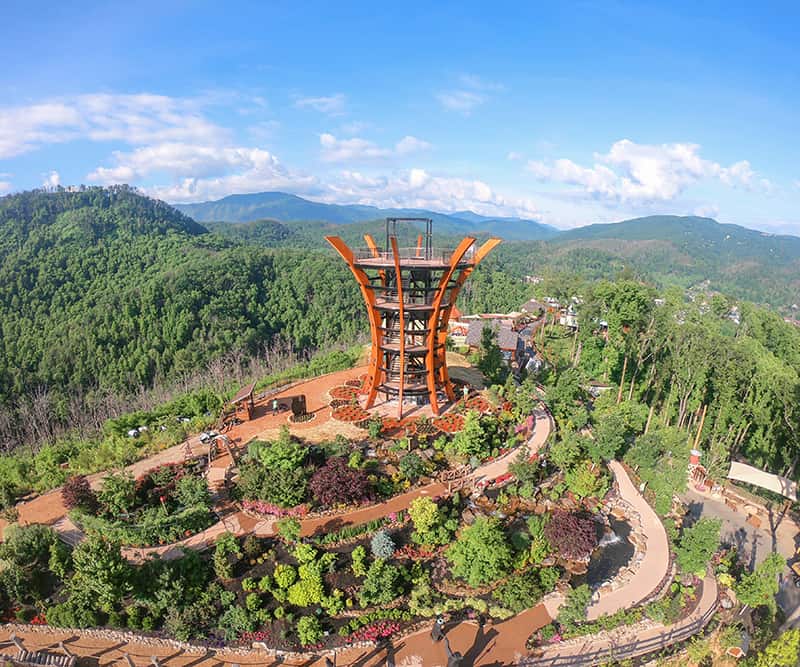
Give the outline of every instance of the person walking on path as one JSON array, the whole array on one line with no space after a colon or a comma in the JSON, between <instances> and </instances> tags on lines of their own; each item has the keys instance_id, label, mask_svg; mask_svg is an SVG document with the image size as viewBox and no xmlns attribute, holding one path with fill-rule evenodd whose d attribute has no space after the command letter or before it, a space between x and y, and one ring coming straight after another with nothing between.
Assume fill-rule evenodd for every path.
<instances>
[{"instance_id":1,"label":"person walking on path","mask_svg":"<svg viewBox=\"0 0 800 667\"><path fill-rule=\"evenodd\" d=\"M463 657L459 651L452 652L449 642L446 636L444 639L447 658L447 667L461 667L463 659Z\"/></svg>"},{"instance_id":2,"label":"person walking on path","mask_svg":"<svg viewBox=\"0 0 800 667\"><path fill-rule=\"evenodd\" d=\"M273 416L277 414L278 412L278 401L275 397L272 401L272 414Z\"/></svg>"},{"instance_id":3,"label":"person walking on path","mask_svg":"<svg viewBox=\"0 0 800 667\"><path fill-rule=\"evenodd\" d=\"M443 630L444 620L440 615L435 621L431 631L431 638L434 642L438 642L445 638Z\"/></svg>"}]
</instances>

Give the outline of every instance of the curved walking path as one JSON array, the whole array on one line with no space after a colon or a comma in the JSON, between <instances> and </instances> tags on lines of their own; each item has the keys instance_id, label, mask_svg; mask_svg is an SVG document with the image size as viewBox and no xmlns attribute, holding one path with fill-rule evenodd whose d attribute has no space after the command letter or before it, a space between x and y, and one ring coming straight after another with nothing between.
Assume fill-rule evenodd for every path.
<instances>
[{"instance_id":1,"label":"curved walking path","mask_svg":"<svg viewBox=\"0 0 800 667\"><path fill-rule=\"evenodd\" d=\"M624 659L660 650L695 634L707 624L716 609L717 585L713 576L706 576L701 597L695 610L687 617L670 626L650 622L619 628L608 633L574 640L545 648L540 655L531 657L524 645L530 629L520 622L521 615L504 622L480 627L472 621L445 628L451 647L465 655L464 664L479 667L497 667L501 665L522 665L533 667L581 667L608 663L611 658ZM166 667L221 667L237 664L245 666L325 667L324 658L290 655L277 659L273 653L257 650L243 652L204 650L200 647L190 650L150 643L145 638L126 642L84 631L79 634L46 627L21 629L8 625L0 627L0 653L14 655L18 652L9 639L13 631L29 650L50 650L59 654L58 644L61 640L76 655L89 657L100 667L125 664L123 651L129 655L137 667L151 666L151 656L156 656ZM446 667L447 660L443 642L434 643L427 628L394 641L390 648L348 648L337 652L335 664L340 666L385 667L390 657L395 665L409 667ZM550 622L550 616L540 612L538 628Z\"/></svg>"},{"instance_id":2,"label":"curved walking path","mask_svg":"<svg viewBox=\"0 0 800 667\"><path fill-rule=\"evenodd\" d=\"M123 553L129 560L140 561L150 556L157 555L164 560L181 557L183 548L202 549L210 547L222 533L227 532L240 536L252 533L260 537L270 537L276 534L275 525L276 519L255 519L241 511L237 511L204 531L173 544L148 548L124 548ZM408 508L413 500L422 496L434 498L446 495L448 491L446 486L439 481L393 497L384 502L355 509L345 513L308 518L300 520L302 536L316 535L334 532L348 525L359 525ZM475 469L468 477L472 483L491 481L507 473L520 451L518 447L503 456ZM531 455L537 452L544 445L553 428L552 418L546 410L539 408L534 412L535 419L533 431L525 443Z\"/></svg>"},{"instance_id":3,"label":"curved walking path","mask_svg":"<svg viewBox=\"0 0 800 667\"><path fill-rule=\"evenodd\" d=\"M623 465L615 460L608 463L617 483L620 497L624 500L639 514L642 532L646 537L646 551L632 579L624 587L600 595L598 600L591 603L588 609L588 620L594 620L604 614L612 614L621 609L634 607L655 592L662 583L670 566L669 543L665 528L658 516L633 483Z\"/></svg>"},{"instance_id":4,"label":"curved walking path","mask_svg":"<svg viewBox=\"0 0 800 667\"><path fill-rule=\"evenodd\" d=\"M607 633L572 640L545 648L540 655L519 661L517 664L533 667L579 667L606 664L612 661L627 659L657 651L689 638L701 630L710 620L717 608L718 588L714 575L708 575L703 580L702 595L695 609L685 618L669 626L650 621L628 626L623 626Z\"/></svg>"}]
</instances>

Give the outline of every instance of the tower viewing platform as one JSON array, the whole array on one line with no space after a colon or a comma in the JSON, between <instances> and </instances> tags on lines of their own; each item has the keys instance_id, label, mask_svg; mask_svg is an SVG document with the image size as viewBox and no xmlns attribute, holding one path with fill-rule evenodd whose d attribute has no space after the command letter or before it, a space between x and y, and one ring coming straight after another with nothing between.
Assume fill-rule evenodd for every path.
<instances>
[{"instance_id":1,"label":"tower viewing platform","mask_svg":"<svg viewBox=\"0 0 800 667\"><path fill-rule=\"evenodd\" d=\"M365 235L366 249L352 250L338 236L325 237L347 263L360 286L368 311L372 342L368 374L366 408L372 407L378 394L383 394L387 400L397 398L398 413L401 418L404 399L430 403L433 414L439 414L440 402L456 399L446 366L445 347L450 314L463 285L476 266L501 240L493 237L477 247L475 237L466 237L454 249L433 247L432 220L425 218L387 218L385 244L381 249L370 234ZM399 248L398 243L398 224L424 224L424 232L419 234L416 246Z\"/></svg>"}]
</instances>

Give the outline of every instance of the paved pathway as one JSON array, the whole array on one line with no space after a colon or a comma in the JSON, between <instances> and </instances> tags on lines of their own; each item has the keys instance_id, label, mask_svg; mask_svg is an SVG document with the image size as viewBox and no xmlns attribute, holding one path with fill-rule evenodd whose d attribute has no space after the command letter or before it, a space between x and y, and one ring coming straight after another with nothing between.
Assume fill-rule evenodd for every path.
<instances>
[{"instance_id":1,"label":"paved pathway","mask_svg":"<svg viewBox=\"0 0 800 667\"><path fill-rule=\"evenodd\" d=\"M703 593L697 607L690 616L671 626L652 623L618 629L604 638L588 638L584 641L548 647L541 656L530 658L525 645L532 623L538 628L550 623L550 617L538 607L537 618L530 610L507 621L481 628L474 622L465 622L446 628L447 636L453 650L459 651L468 659L462 664L478 667L497 667L503 665L527 665L539 667L581 667L606 663L611 652L620 659L661 649L694 634L709 621L716 604L717 586L712 576L704 580ZM150 656L158 656L167 667L219 667L236 664L245 665L301 667L324 667L324 660L310 656L304 659L283 658L279 661L266 652L253 650L245 654L217 653L212 650L204 655L202 650L189 652L136 642L121 643L84 634L79 635L45 628L17 633L28 650L50 649L58 653L58 641L64 641L68 649L81 656L91 656L97 666L124 665L122 650L129 654L137 667L150 666ZM337 666L386 667L388 657L399 667L446 667L445 644L432 642L427 628L395 642L391 648L351 648L342 650L336 657ZM0 626L0 651L14 655L17 651L8 641L10 631L7 626Z\"/></svg>"},{"instance_id":2,"label":"paved pathway","mask_svg":"<svg viewBox=\"0 0 800 667\"><path fill-rule=\"evenodd\" d=\"M669 568L669 544L666 531L661 521L631 480L622 464L613 460L609 465L619 488L620 497L632 506L640 517L642 532L646 537L646 551L632 579L624 587L601 595L598 600L590 605L588 611L588 619L593 620L604 614L612 614L620 609L631 608L652 594L660 585Z\"/></svg>"},{"instance_id":3,"label":"paved pathway","mask_svg":"<svg viewBox=\"0 0 800 667\"><path fill-rule=\"evenodd\" d=\"M682 495L682 500L688 504L690 516L694 519L701 517L715 518L722 521L721 535L723 540L735 545L744 561L752 568L774 552L780 553L786 559L787 564L781 576L780 590L775 598L787 617L782 630L800 626L800 589L794 585L794 576L789 567L788 562L794 561L800 527L788 516L775 520L776 526L772 529L767 521L762 521L762 527L757 528L747 522L747 516L741 507L739 512L728 506L721 498L689 488Z\"/></svg>"},{"instance_id":4,"label":"paved pathway","mask_svg":"<svg viewBox=\"0 0 800 667\"><path fill-rule=\"evenodd\" d=\"M542 655L523 660L519 664L532 667L579 667L603 664L652 652L683 640L695 634L708 623L717 605L718 588L714 576L705 576L701 598L695 609L690 615L671 626L650 622L619 628L603 636L597 635L545 648Z\"/></svg>"}]
</instances>

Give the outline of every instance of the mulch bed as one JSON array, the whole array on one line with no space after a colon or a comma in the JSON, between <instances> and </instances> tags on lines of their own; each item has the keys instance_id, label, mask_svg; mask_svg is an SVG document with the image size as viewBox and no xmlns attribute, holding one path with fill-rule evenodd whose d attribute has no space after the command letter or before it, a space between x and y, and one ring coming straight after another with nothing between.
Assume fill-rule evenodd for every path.
<instances>
[{"instance_id":1,"label":"mulch bed","mask_svg":"<svg viewBox=\"0 0 800 667\"><path fill-rule=\"evenodd\" d=\"M477 396L471 398L467 400L465 405L468 410L475 410L481 413L485 413L492 410L492 406L487 399L481 396Z\"/></svg>"},{"instance_id":2,"label":"mulch bed","mask_svg":"<svg viewBox=\"0 0 800 667\"><path fill-rule=\"evenodd\" d=\"M332 417L340 421L348 423L355 423L364 421L370 419L370 413L358 405L347 405L336 408L332 413Z\"/></svg>"},{"instance_id":3,"label":"mulch bed","mask_svg":"<svg viewBox=\"0 0 800 667\"><path fill-rule=\"evenodd\" d=\"M332 399L339 399L352 400L357 397L358 390L352 386L340 385L342 386L337 386L330 389L329 393Z\"/></svg>"},{"instance_id":4,"label":"mulch bed","mask_svg":"<svg viewBox=\"0 0 800 667\"><path fill-rule=\"evenodd\" d=\"M437 429L449 434L455 433L463 429L464 425L464 417L461 415L453 413L449 413L433 419L431 423Z\"/></svg>"}]
</instances>

